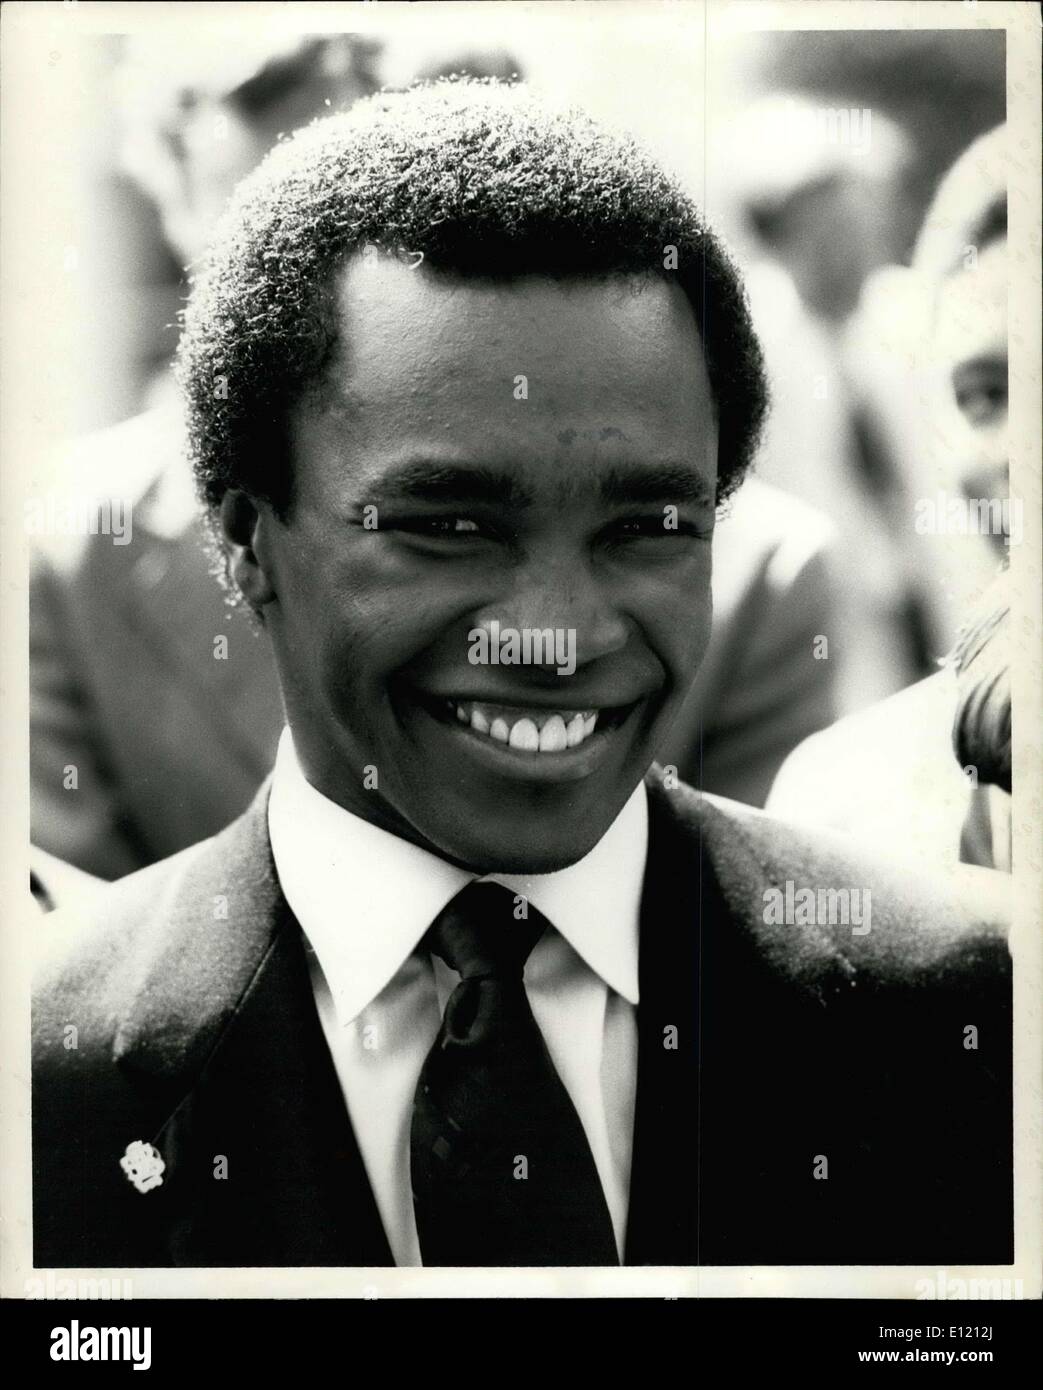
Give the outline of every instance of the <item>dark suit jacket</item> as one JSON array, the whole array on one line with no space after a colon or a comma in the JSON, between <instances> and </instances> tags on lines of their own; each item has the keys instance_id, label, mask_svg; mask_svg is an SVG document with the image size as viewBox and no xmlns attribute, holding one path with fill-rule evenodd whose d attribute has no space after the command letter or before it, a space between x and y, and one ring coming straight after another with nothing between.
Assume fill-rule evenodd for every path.
<instances>
[{"instance_id":1,"label":"dark suit jacket","mask_svg":"<svg viewBox=\"0 0 1043 1390\"><path fill-rule=\"evenodd\" d=\"M272 764L284 717L268 639L252 627L244 611L232 611L212 573L170 411L157 409L84 441L76 475L92 480L101 495L118 497L132 510L132 543L116 546L109 535L41 537L35 548L30 585L30 720L31 826L34 845L105 880L118 878L218 832L246 809ZM76 767L76 790L66 787L65 768Z\"/></svg>"},{"instance_id":2,"label":"dark suit jacket","mask_svg":"<svg viewBox=\"0 0 1043 1390\"><path fill-rule=\"evenodd\" d=\"M42 538L36 551L30 593L32 839L43 850L101 878L116 879L218 832L246 808L271 766L284 719L268 640L226 604L209 567L180 449L177 415L166 405L81 441L73 475L133 505L133 543L115 546L108 535ZM824 518L800 501L751 478L737 494L714 536L714 635L661 758L703 789L761 805L787 752L833 719L833 663L812 659L813 636L831 630L830 531ZM69 790L64 770L77 768L77 789ZM215 637L227 639L215 658Z\"/></svg>"},{"instance_id":3,"label":"dark suit jacket","mask_svg":"<svg viewBox=\"0 0 1043 1390\"><path fill-rule=\"evenodd\" d=\"M1012 1260L1010 991L1001 876L967 868L965 885L918 883L891 869L857 861L844 843L795 830L747 808L666 785L655 768L650 775L650 840L641 920L638 1082L626 1260L634 1264L1003 1263ZM82 919L52 913L40 930L53 939L34 1008L34 1240L37 1266L382 1265L392 1261L313 1002L301 934L277 883L268 840L265 787L246 814L219 836L111 886ZM871 931L855 937L849 927L770 926L764 922L764 890L790 880L798 886L871 889ZM167 1165L161 1186L142 1194L125 1178L118 1160L136 1139L155 1143ZM977 1050L965 1048L966 1026L977 1028Z\"/></svg>"}]
</instances>

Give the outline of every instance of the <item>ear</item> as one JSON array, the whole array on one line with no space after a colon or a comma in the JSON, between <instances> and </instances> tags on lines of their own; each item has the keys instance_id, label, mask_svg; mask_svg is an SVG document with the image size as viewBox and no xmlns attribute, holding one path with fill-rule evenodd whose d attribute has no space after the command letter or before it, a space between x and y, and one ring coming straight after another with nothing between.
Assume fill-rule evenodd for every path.
<instances>
[{"instance_id":1,"label":"ear","mask_svg":"<svg viewBox=\"0 0 1043 1390\"><path fill-rule=\"evenodd\" d=\"M241 490L228 489L221 501L217 516L227 555L230 576L252 609L259 610L277 598L272 576L262 557L267 554L266 535L268 530L278 523L268 504L257 501Z\"/></svg>"}]
</instances>

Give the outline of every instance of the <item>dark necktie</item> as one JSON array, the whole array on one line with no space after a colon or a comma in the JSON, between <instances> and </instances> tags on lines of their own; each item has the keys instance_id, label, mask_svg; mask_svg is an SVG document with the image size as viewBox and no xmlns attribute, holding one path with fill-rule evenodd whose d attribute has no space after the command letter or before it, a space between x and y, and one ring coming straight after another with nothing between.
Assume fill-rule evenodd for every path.
<instances>
[{"instance_id":1,"label":"dark necktie","mask_svg":"<svg viewBox=\"0 0 1043 1390\"><path fill-rule=\"evenodd\" d=\"M425 1266L507 1266L619 1264L611 1221L591 1152L577 1114L551 1060L527 999L523 981L525 962L548 921L529 904L527 919L515 919L513 894L499 884L475 881L463 889L437 917L424 943L462 977L448 1000L439 1034L423 1066L414 1099L411 1135L411 1178L418 1233Z\"/></svg>"}]
</instances>

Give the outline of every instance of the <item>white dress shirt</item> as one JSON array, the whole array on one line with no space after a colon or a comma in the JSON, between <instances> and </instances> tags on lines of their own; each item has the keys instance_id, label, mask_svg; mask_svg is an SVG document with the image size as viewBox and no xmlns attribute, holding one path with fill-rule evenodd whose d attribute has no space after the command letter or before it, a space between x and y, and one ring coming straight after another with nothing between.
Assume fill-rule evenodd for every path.
<instances>
[{"instance_id":1,"label":"white dress shirt","mask_svg":"<svg viewBox=\"0 0 1043 1390\"><path fill-rule=\"evenodd\" d=\"M269 803L269 830L279 883L305 937L318 1012L383 1226L397 1266L422 1265L412 1203L409 1162L412 1103L419 1073L439 1030L444 1005L460 977L438 958L416 948L438 913L474 875L356 816L325 797L306 782L287 728L280 741ZM621 1260L626 1230L637 1066L638 926L648 831L646 792L641 784L591 853L564 871L537 876L488 875L531 902L554 926L540 938L526 965L524 983L535 1020L582 1123L604 1191Z\"/></svg>"}]
</instances>

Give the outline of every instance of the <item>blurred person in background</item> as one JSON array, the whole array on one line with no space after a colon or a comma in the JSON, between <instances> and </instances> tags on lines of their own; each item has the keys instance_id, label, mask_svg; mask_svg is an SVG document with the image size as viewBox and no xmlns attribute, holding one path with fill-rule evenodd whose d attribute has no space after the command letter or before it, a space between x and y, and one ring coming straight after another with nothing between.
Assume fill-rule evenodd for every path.
<instances>
[{"instance_id":1,"label":"blurred person in background","mask_svg":"<svg viewBox=\"0 0 1043 1390\"><path fill-rule=\"evenodd\" d=\"M184 449L179 405L166 369L153 384L147 411L76 444L70 468L100 495L124 498L133 508L133 542L117 547L104 534L42 545L36 560L31 596L32 743L32 840L50 854L106 879L117 878L215 833L241 813L272 764L283 717L269 652L240 613L225 606L210 575ZM784 758L800 741L835 718L833 663L814 659L814 638L832 627L831 526L816 508L764 481L751 478L729 504L714 536L714 631L710 648L661 758L684 779L719 795L761 806ZM245 43L231 53L171 52L166 42L129 47L124 61L124 165L157 206L165 234L183 265L194 261L234 186L284 133L375 88L378 76L373 42L342 36L303 39L282 48ZM453 52L442 42L416 70L422 78L464 71L480 76L513 77L520 66L505 50Z\"/></svg>"},{"instance_id":2,"label":"blurred person in background","mask_svg":"<svg viewBox=\"0 0 1043 1390\"><path fill-rule=\"evenodd\" d=\"M1002 125L975 140L942 180L917 242L913 271L924 303L920 414L924 427L915 438L917 512L913 522L917 543L940 578L938 589L954 610L959 624L980 601L1011 544L1020 544L1023 526L1023 500L1010 496L1008 412L1008 293L1007 186L1009 173L1017 171L1017 153L1009 145L1007 127ZM987 525L960 528L961 514L976 518L980 508Z\"/></svg>"},{"instance_id":3,"label":"blurred person in background","mask_svg":"<svg viewBox=\"0 0 1043 1390\"><path fill-rule=\"evenodd\" d=\"M1007 571L1002 572L969 618L952 654L939 672L810 738L785 761L768 799L767 810L781 819L850 834L862 843L936 863L964 863L1011 871L1011 783L1010 606Z\"/></svg>"},{"instance_id":4,"label":"blurred person in background","mask_svg":"<svg viewBox=\"0 0 1043 1390\"><path fill-rule=\"evenodd\" d=\"M866 287L880 268L895 263L902 253L904 181L911 157L910 140L895 122L870 107L815 104L806 94L775 91L756 100L739 114L723 147L729 185L755 265L749 277L751 300L766 355L776 405L758 468L763 477L820 506L837 526L842 543L843 568L837 577L839 597L829 659L839 666L839 701L844 712L874 701L926 674L944 646L932 630L924 576L905 520L909 509L908 482L888 428L893 396L905 387L891 379L881 384L866 369L876 325L867 321Z\"/></svg>"},{"instance_id":5,"label":"blurred person in background","mask_svg":"<svg viewBox=\"0 0 1043 1390\"><path fill-rule=\"evenodd\" d=\"M30 596L32 837L36 846L91 873L111 880L218 830L243 809L273 761L282 715L269 655L241 615L225 606L210 577L183 441L181 409L166 363L149 386L145 411L73 444L66 474L98 499L120 499L134 520L131 543L115 546L108 535L46 537L36 550ZM253 38L246 30L233 48L208 47L194 38L129 38L115 77L120 99L120 165L156 208L164 236L181 267L198 258L232 190L280 138L321 113L347 105L377 88L374 44L351 35Z\"/></svg>"},{"instance_id":6,"label":"blurred person in background","mask_svg":"<svg viewBox=\"0 0 1043 1390\"><path fill-rule=\"evenodd\" d=\"M961 861L1010 870L1010 732L1009 571L1003 570L970 605L963 630L944 669L871 708L852 715L808 740L784 764L767 804L779 817L856 834L861 840L919 853L936 862ZM924 283L931 310L930 353L937 367L932 422L953 450L939 481L949 485L921 499L919 515L935 524L908 530L925 549L942 540L956 566L994 576L1012 541L1019 540L1018 499L1010 497L1008 421L1006 127L977 139L943 180L919 237L913 266Z\"/></svg>"}]
</instances>

